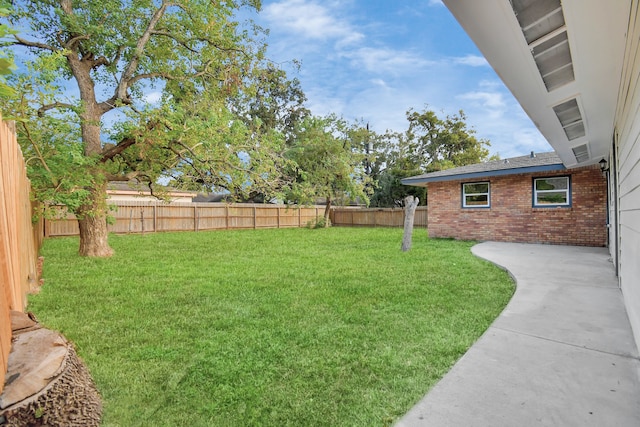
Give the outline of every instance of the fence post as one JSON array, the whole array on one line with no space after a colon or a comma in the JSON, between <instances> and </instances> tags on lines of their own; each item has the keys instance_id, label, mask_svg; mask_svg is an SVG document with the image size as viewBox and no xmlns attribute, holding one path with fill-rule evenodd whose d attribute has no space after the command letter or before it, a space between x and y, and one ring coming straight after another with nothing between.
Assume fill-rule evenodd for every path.
<instances>
[{"instance_id":1,"label":"fence post","mask_svg":"<svg viewBox=\"0 0 640 427\"><path fill-rule=\"evenodd\" d=\"M194 231L198 232L198 219L197 210L197 206L194 205L193 211L194 227Z\"/></svg>"}]
</instances>

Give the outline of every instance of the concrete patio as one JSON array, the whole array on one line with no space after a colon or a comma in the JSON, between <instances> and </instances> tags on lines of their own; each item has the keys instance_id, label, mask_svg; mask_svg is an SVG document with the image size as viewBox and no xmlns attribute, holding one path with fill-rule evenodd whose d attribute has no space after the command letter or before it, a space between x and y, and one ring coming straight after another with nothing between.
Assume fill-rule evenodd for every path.
<instances>
[{"instance_id":1,"label":"concrete patio","mask_svg":"<svg viewBox=\"0 0 640 427\"><path fill-rule=\"evenodd\" d=\"M606 248L559 246L487 242L476 245L472 250L475 255L488 260L508 270L517 282L516 292L507 307L486 332L441 381L397 423L398 427L421 426L601 426L640 427L640 359L632 334L615 273Z\"/></svg>"}]
</instances>

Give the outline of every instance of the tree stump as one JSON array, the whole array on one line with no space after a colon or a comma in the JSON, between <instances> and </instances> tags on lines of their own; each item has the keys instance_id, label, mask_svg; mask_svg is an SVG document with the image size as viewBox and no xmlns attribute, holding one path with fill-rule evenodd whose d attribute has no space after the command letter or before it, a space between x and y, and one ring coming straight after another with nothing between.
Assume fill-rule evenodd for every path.
<instances>
[{"instance_id":1,"label":"tree stump","mask_svg":"<svg viewBox=\"0 0 640 427\"><path fill-rule=\"evenodd\" d=\"M411 196L407 196L404 200L405 211L404 224L404 231L402 244L401 248L403 252L410 250L412 243L412 237L413 227L414 221L415 211L419 203L419 198Z\"/></svg>"},{"instance_id":2,"label":"tree stump","mask_svg":"<svg viewBox=\"0 0 640 427\"><path fill-rule=\"evenodd\" d=\"M71 427L90 426L99 426L102 412L102 405L100 397L87 368L77 355L72 344L57 332L44 328L26 314L13 311L11 315L13 338L12 347L9 357L5 386L0 398L0 424L4 426L52 426L67 426Z\"/></svg>"}]
</instances>

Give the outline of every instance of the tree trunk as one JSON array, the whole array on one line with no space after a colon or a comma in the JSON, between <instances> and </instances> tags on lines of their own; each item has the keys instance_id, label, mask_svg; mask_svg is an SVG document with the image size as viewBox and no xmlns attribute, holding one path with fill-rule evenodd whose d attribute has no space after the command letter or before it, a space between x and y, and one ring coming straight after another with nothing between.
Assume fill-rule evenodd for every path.
<instances>
[{"instance_id":1,"label":"tree trunk","mask_svg":"<svg viewBox=\"0 0 640 427\"><path fill-rule=\"evenodd\" d=\"M84 145L84 154L87 158L100 155L103 150L101 140L101 119L103 115L114 107L113 105L99 104L96 99L95 90L95 83L91 74L96 62L80 51L79 44L75 42L68 50L66 55L69 66L78 85L82 107L80 115L81 138ZM87 201L74 212L78 220L80 236L79 254L83 256L96 257L108 257L114 254L108 243L106 192L106 184L100 170L92 170L95 181L92 187L88 189L90 193ZM67 14L73 13L72 5L70 1L60 3Z\"/></svg>"},{"instance_id":2,"label":"tree trunk","mask_svg":"<svg viewBox=\"0 0 640 427\"><path fill-rule=\"evenodd\" d=\"M89 200L86 204L80 207L76 214L78 220L80 235L79 253L81 256L96 257L110 257L114 253L108 242L107 215L106 192L106 183L95 186L96 187L90 189L91 193Z\"/></svg>"},{"instance_id":3,"label":"tree trunk","mask_svg":"<svg viewBox=\"0 0 640 427\"><path fill-rule=\"evenodd\" d=\"M411 196L407 196L404 200L405 207L404 232L401 250L404 252L411 249L413 228L415 211L417 206L419 202L419 198Z\"/></svg>"},{"instance_id":4,"label":"tree trunk","mask_svg":"<svg viewBox=\"0 0 640 427\"><path fill-rule=\"evenodd\" d=\"M327 196L326 201L326 205L324 215L324 227L326 228L330 226L330 218L331 202L331 198Z\"/></svg>"}]
</instances>

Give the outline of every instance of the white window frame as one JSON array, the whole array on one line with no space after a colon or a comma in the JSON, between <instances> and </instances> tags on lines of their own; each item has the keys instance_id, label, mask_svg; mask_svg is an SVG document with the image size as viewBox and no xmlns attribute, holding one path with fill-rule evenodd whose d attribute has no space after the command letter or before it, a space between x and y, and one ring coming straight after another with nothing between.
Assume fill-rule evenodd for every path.
<instances>
[{"instance_id":1,"label":"white window frame","mask_svg":"<svg viewBox=\"0 0 640 427\"><path fill-rule=\"evenodd\" d=\"M571 181L570 176L551 176L549 177L541 177L533 179L533 207L539 208L550 207L569 207L572 205L571 196ZM561 178L566 179L567 184L565 189L539 190L537 188L537 181L540 180L557 179ZM559 192L563 192L566 194L564 203L538 203L538 195L548 193L557 193Z\"/></svg>"},{"instance_id":2,"label":"white window frame","mask_svg":"<svg viewBox=\"0 0 640 427\"><path fill-rule=\"evenodd\" d=\"M491 190L489 181L481 181L477 182L470 182L462 183L462 208L491 208L491 199L490 194ZM477 185L480 184L487 184L487 191L480 193L466 193L466 185ZM467 204L467 196L481 196L486 194L487 200L486 204L481 205L475 204Z\"/></svg>"}]
</instances>

